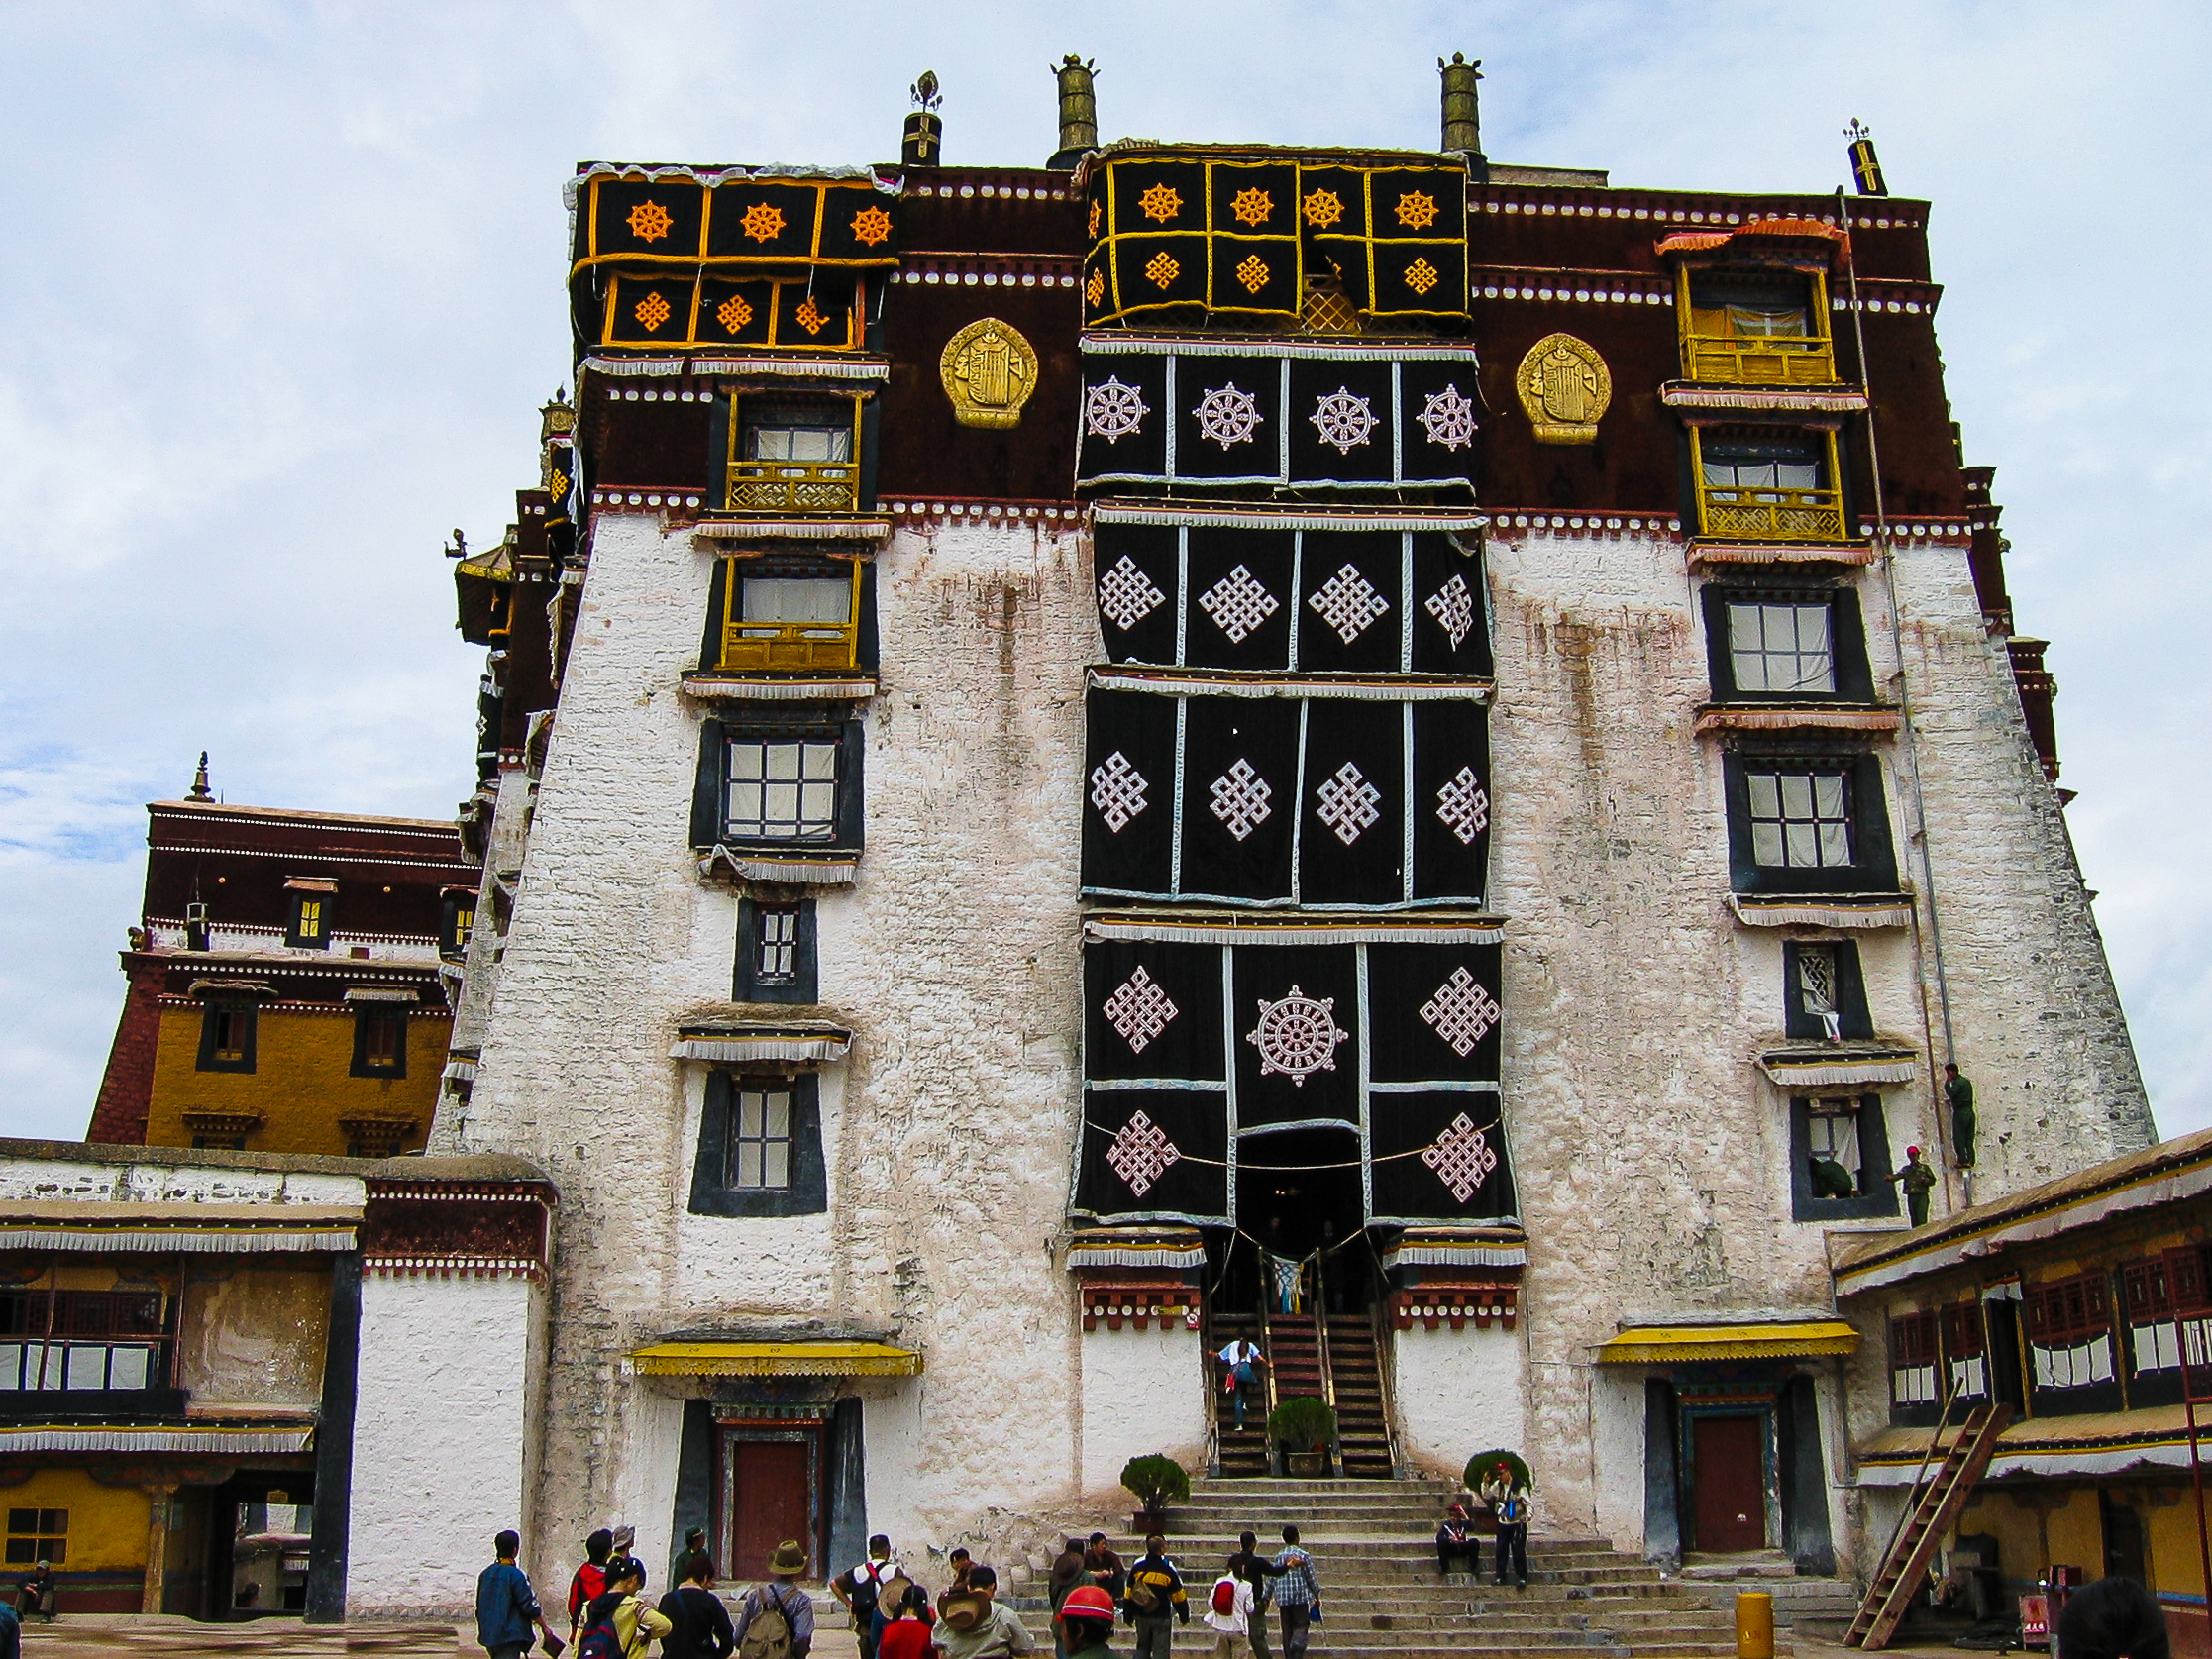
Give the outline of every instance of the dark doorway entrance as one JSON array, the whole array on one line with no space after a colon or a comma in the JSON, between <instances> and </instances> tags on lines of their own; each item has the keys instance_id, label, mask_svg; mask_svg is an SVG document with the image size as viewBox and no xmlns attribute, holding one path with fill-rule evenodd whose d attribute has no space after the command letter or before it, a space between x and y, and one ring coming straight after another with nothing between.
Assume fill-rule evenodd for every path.
<instances>
[{"instance_id":1,"label":"dark doorway entrance","mask_svg":"<svg viewBox=\"0 0 2212 1659\"><path fill-rule=\"evenodd\" d=\"M1237 1142L1237 1212L1239 1229L1276 1257L1301 1260L1317 1250L1336 1250L1323 1264L1323 1278L1332 1309L1364 1310L1369 1270L1363 1237L1364 1205L1356 1129L1345 1127L1302 1128L1247 1135ZM1253 1247L1242 1243L1233 1265L1231 1282L1223 1287L1223 1305L1237 1308L1256 1307L1263 1289Z\"/></svg>"},{"instance_id":2,"label":"dark doorway entrance","mask_svg":"<svg viewBox=\"0 0 2212 1659\"><path fill-rule=\"evenodd\" d=\"M725 1431L722 1514L729 1565L723 1576L741 1582L760 1582L769 1576L768 1562L781 1541L797 1540L808 1552L806 1579L822 1578L820 1434L810 1426L782 1429L732 1429Z\"/></svg>"},{"instance_id":3,"label":"dark doorway entrance","mask_svg":"<svg viewBox=\"0 0 2212 1659\"><path fill-rule=\"evenodd\" d=\"M1705 1553L1738 1553L1765 1549L1767 1542L1764 1467L1765 1420L1757 1415L1700 1415L1691 1419L1694 1548Z\"/></svg>"},{"instance_id":4,"label":"dark doorway entrance","mask_svg":"<svg viewBox=\"0 0 2212 1659\"><path fill-rule=\"evenodd\" d=\"M2141 1513L2123 1500L2116 1500L2110 1491L2100 1488L2098 1493L2104 1544L2104 1576L2128 1578L2140 1583L2147 1583L2144 1527Z\"/></svg>"}]
</instances>

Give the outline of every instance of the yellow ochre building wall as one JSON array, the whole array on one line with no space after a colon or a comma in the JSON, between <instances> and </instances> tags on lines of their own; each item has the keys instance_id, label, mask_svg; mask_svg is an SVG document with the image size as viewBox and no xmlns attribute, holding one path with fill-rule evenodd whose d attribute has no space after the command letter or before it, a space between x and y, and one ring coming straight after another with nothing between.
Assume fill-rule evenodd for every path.
<instances>
[{"instance_id":1,"label":"yellow ochre building wall","mask_svg":"<svg viewBox=\"0 0 2212 1659\"><path fill-rule=\"evenodd\" d=\"M257 1016L254 1073L197 1070L203 1015L199 1008L163 1007L148 1117L147 1144L190 1148L194 1133L183 1121L186 1112L255 1113L263 1120L246 1138L247 1150L309 1155L346 1155L349 1137L338 1121L352 1115L410 1116L416 1121L398 1150L418 1150L427 1135L446 1059L452 1016L444 1009L409 1014L405 1078L354 1078L355 1017L350 1007L333 1007L329 1011L263 1007Z\"/></svg>"},{"instance_id":2,"label":"yellow ochre building wall","mask_svg":"<svg viewBox=\"0 0 2212 1659\"><path fill-rule=\"evenodd\" d=\"M55 1566L57 1573L72 1575L90 1572L144 1572L149 1541L150 1500L148 1493L136 1487L101 1485L82 1469L62 1467L37 1468L25 1483L0 1488L0 1502L7 1509L59 1509L67 1511L66 1554ZM20 1566L8 1571L11 1580L29 1569Z\"/></svg>"}]
</instances>

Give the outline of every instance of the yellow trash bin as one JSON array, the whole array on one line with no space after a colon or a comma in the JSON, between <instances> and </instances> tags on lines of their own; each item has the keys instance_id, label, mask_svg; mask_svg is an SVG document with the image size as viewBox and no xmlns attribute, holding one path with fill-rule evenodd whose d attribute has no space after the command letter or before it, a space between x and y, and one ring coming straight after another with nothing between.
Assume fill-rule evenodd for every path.
<instances>
[{"instance_id":1,"label":"yellow trash bin","mask_svg":"<svg viewBox=\"0 0 2212 1659\"><path fill-rule=\"evenodd\" d=\"M1736 1605L1736 1634L1738 1659L1774 1659L1774 1639L1773 1600L1771 1594L1762 1592L1738 1592Z\"/></svg>"}]
</instances>

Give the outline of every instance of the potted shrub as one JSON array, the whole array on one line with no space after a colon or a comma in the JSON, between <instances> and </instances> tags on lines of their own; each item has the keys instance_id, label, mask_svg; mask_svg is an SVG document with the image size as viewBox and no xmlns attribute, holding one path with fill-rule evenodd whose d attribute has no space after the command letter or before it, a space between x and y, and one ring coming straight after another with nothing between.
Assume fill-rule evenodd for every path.
<instances>
[{"instance_id":1,"label":"potted shrub","mask_svg":"<svg viewBox=\"0 0 2212 1659\"><path fill-rule=\"evenodd\" d=\"M1336 1414L1324 1400L1312 1397L1298 1397L1282 1400L1269 1415L1267 1427L1271 1439L1284 1448L1288 1470L1293 1477L1313 1477L1327 1473L1329 1448L1337 1434Z\"/></svg>"},{"instance_id":2,"label":"potted shrub","mask_svg":"<svg viewBox=\"0 0 2212 1659\"><path fill-rule=\"evenodd\" d=\"M1130 1459L1121 1473L1121 1483L1139 1502L1141 1508L1132 1518L1132 1530L1140 1537L1164 1530L1168 1504L1186 1502L1190 1494L1189 1474L1173 1459L1156 1454Z\"/></svg>"}]
</instances>

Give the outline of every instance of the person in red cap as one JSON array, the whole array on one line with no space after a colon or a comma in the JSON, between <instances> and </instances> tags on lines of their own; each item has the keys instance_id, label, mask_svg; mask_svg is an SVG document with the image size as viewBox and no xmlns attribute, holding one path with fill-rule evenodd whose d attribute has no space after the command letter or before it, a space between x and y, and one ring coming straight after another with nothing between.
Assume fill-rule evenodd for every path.
<instances>
[{"instance_id":1,"label":"person in red cap","mask_svg":"<svg viewBox=\"0 0 2212 1659\"><path fill-rule=\"evenodd\" d=\"M1916 1228L1927 1224L1929 1218L1930 1192L1937 1181L1936 1171L1924 1161L1921 1148L1909 1145L1906 1152L1907 1162L1900 1170L1885 1179L1901 1186L1905 1194L1910 1224Z\"/></svg>"},{"instance_id":2,"label":"person in red cap","mask_svg":"<svg viewBox=\"0 0 2212 1659\"><path fill-rule=\"evenodd\" d=\"M1062 1604L1057 1620L1068 1659L1114 1659L1108 1641L1115 1619L1114 1602L1105 1588L1095 1585L1082 1585L1069 1592Z\"/></svg>"}]
</instances>

